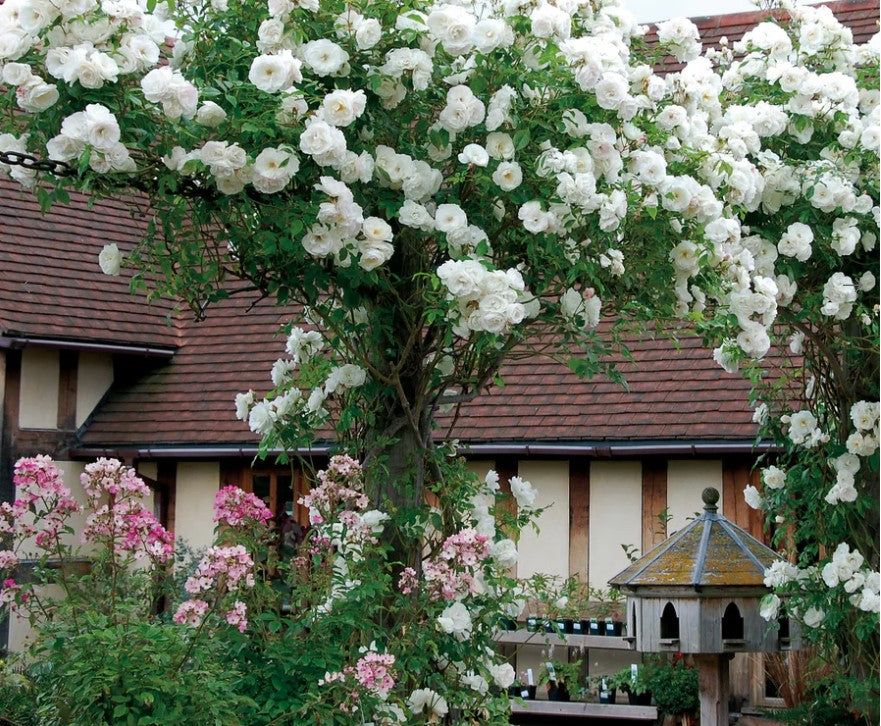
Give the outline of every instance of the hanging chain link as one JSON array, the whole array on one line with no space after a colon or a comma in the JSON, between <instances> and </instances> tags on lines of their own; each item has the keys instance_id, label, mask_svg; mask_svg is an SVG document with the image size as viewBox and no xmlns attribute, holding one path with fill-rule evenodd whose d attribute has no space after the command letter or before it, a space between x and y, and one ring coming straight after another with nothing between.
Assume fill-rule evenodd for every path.
<instances>
[{"instance_id":1,"label":"hanging chain link","mask_svg":"<svg viewBox=\"0 0 881 726\"><path fill-rule=\"evenodd\" d=\"M76 173L74 168L65 162L61 161L49 160L41 159L30 154L14 151L0 151L0 163L12 166L20 166L24 168L40 172L47 172L59 176L70 176Z\"/></svg>"},{"instance_id":2,"label":"hanging chain link","mask_svg":"<svg viewBox=\"0 0 881 726\"><path fill-rule=\"evenodd\" d=\"M0 164L11 166L18 166L38 172L46 172L59 177L66 177L78 175L76 168L66 162L44 159L26 153L15 151L0 151ZM181 178L178 184L177 192L182 196L191 198L198 197L205 199L215 199L219 196L215 191L202 185L197 179ZM135 189L145 192L153 190L155 185L151 184L149 180L128 178L112 180L113 185L122 188Z\"/></svg>"}]
</instances>

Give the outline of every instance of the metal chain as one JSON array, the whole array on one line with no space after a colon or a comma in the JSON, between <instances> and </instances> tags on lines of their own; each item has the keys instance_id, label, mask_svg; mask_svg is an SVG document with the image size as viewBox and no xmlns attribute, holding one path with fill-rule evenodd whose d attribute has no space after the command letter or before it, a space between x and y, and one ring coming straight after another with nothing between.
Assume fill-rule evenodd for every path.
<instances>
[{"instance_id":1,"label":"metal chain","mask_svg":"<svg viewBox=\"0 0 881 726\"><path fill-rule=\"evenodd\" d=\"M66 162L60 161L41 159L30 154L14 151L0 151L0 164L12 166L18 166L39 172L47 172L59 177L65 177L77 175L77 169ZM214 199L219 198L215 191L200 184L198 180L183 177L178 183L178 192L181 196L193 198ZM121 188L136 189L149 193L155 186L142 179L123 178L114 180L110 183Z\"/></svg>"},{"instance_id":2,"label":"metal chain","mask_svg":"<svg viewBox=\"0 0 881 726\"><path fill-rule=\"evenodd\" d=\"M63 161L45 160L29 154L15 151L0 151L0 163L12 166L18 166L40 172L46 172L51 173L57 176L70 176L76 173L75 169L70 165Z\"/></svg>"}]
</instances>

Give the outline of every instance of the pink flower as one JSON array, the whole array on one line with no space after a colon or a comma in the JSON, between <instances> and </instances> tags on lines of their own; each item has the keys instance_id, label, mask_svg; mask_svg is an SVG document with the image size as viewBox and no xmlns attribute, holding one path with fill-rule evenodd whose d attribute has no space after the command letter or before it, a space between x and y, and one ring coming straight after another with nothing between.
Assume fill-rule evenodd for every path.
<instances>
[{"instance_id":1,"label":"pink flower","mask_svg":"<svg viewBox=\"0 0 881 726\"><path fill-rule=\"evenodd\" d=\"M236 486L228 486L220 489L215 496L214 509L214 522L236 528L257 524L265 524L272 517L272 513L261 499L252 493L246 492Z\"/></svg>"},{"instance_id":2,"label":"pink flower","mask_svg":"<svg viewBox=\"0 0 881 726\"><path fill-rule=\"evenodd\" d=\"M247 607L245 603L237 600L234 604L232 609L227 612L225 617L228 624L237 628L242 633L244 633L247 627L248 623L246 615L247 611Z\"/></svg>"},{"instance_id":3,"label":"pink flower","mask_svg":"<svg viewBox=\"0 0 881 726\"><path fill-rule=\"evenodd\" d=\"M363 686L384 700L395 684L392 668L395 662L394 656L390 654L382 654L370 652L357 661L355 668L355 678Z\"/></svg>"},{"instance_id":4,"label":"pink flower","mask_svg":"<svg viewBox=\"0 0 881 726\"><path fill-rule=\"evenodd\" d=\"M184 624L191 627L198 627L209 608L208 603L200 599L184 601L178 608L173 617L173 621L178 624Z\"/></svg>"}]
</instances>

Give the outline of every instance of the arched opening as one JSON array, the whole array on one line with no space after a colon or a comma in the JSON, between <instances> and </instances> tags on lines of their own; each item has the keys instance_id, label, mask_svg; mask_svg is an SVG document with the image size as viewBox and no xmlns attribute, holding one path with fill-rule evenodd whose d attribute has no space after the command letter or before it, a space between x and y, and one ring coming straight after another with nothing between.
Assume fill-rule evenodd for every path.
<instances>
[{"instance_id":1,"label":"arched opening","mask_svg":"<svg viewBox=\"0 0 881 726\"><path fill-rule=\"evenodd\" d=\"M664 607L660 620L660 636L662 640L668 640L679 639L679 619L674 606L670 601Z\"/></svg>"},{"instance_id":2,"label":"arched opening","mask_svg":"<svg viewBox=\"0 0 881 726\"><path fill-rule=\"evenodd\" d=\"M790 645L790 621L788 617L783 616L778 619L778 640L780 648L784 648Z\"/></svg>"},{"instance_id":3,"label":"arched opening","mask_svg":"<svg viewBox=\"0 0 881 726\"><path fill-rule=\"evenodd\" d=\"M744 638L744 622L738 607L733 602L728 604L723 615L722 622L722 637L723 641L742 641Z\"/></svg>"}]
</instances>

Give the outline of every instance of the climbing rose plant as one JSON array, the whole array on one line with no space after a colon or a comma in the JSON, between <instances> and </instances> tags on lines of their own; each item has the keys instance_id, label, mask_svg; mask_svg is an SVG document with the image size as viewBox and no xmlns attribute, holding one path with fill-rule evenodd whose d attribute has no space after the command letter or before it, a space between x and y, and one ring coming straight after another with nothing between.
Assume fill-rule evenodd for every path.
<instances>
[{"instance_id":1,"label":"climbing rose plant","mask_svg":"<svg viewBox=\"0 0 881 726\"><path fill-rule=\"evenodd\" d=\"M763 513L796 570L768 574L781 602L804 626L823 657L853 682L877 683L878 545L878 146L879 140L878 35L861 47L827 9L780 3L791 19L783 24L771 15L735 44L703 52L696 27L683 18L659 24L656 47L644 43L644 30L619 3L583 0L432 3L273 1L266 3L61 1L11 0L0 6L0 56L5 114L0 122L0 148L65 162L75 173L57 178L17 165L1 167L48 204L67 201L69 188L104 195L138 191L134 203L148 219L148 235L133 251L107 246L98 261L109 275L127 266L163 280L158 291L177 295L201 315L206 304L249 286L303 311L288 327L286 353L272 368L272 390L240 394L236 411L263 440L265 450L303 448L319 425L333 423L340 441L364 462L366 493L375 506L416 519L426 491L443 492L447 485L434 446L438 413L472 399L494 381L505 357L537 350L560 356L579 374L610 373L602 355L627 323L685 318L713 346L720 366L752 376L760 435L779 446L761 489L748 487L743 496ZM382 533L400 567L417 570L419 551L405 552L397 523ZM862 713L874 712L874 697L847 686L840 699ZM668 53L684 64L680 71L660 77L653 62ZM601 318L611 322L611 333L596 336ZM414 703L430 707L436 696L423 693ZM438 587L465 587L438 574Z\"/></svg>"},{"instance_id":2,"label":"climbing rose plant","mask_svg":"<svg viewBox=\"0 0 881 726\"><path fill-rule=\"evenodd\" d=\"M539 510L525 510L518 516L495 506L503 500L495 471L476 482L458 459L444 462L448 489L459 505L408 523L409 537L423 548L422 572L396 567L381 536L390 515L370 507L359 461L337 454L317 476L318 484L298 502L308 509L312 525L293 553L284 553L263 501L231 485L218 491L215 500L215 541L189 570L177 557L179 588L168 582L175 542L144 507L149 490L135 471L110 458L87 465L81 479L87 503L80 506L49 457L18 460L14 473L19 495L2 521L13 547L0 551L1 601L30 622L38 639L28 648L27 675L41 694L20 713L10 709L14 685L0 697L0 715L17 723L117 723L147 719L152 723L287 723L432 723L453 709L485 722L505 722L514 668L493 651L493 635L501 617L521 612L530 589L509 574L518 559L515 545L495 523L514 533ZM70 662L87 646L106 648L100 677L75 671ZM203 678L226 695L200 714L201 687L183 697L183 684ZM131 659L155 669L144 682L133 677ZM19 582L7 577L26 559L33 575ZM173 600L170 617L152 607L162 595ZM96 632L128 635L112 645L94 638ZM164 661L158 653L171 645L173 658ZM444 519L455 533L443 536ZM77 573L76 562L90 564Z\"/></svg>"}]
</instances>

